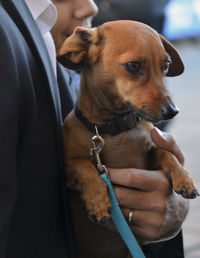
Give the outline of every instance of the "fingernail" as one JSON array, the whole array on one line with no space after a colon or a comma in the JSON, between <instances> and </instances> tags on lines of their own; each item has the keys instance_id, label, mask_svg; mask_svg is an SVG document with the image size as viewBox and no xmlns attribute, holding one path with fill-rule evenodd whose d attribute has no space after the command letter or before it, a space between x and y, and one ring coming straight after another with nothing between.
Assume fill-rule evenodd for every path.
<instances>
[{"instance_id":1,"label":"fingernail","mask_svg":"<svg viewBox=\"0 0 200 258\"><path fill-rule=\"evenodd\" d=\"M161 137L166 139L167 137L167 133L166 133L162 131L156 127L154 128L156 129L158 133Z\"/></svg>"}]
</instances>

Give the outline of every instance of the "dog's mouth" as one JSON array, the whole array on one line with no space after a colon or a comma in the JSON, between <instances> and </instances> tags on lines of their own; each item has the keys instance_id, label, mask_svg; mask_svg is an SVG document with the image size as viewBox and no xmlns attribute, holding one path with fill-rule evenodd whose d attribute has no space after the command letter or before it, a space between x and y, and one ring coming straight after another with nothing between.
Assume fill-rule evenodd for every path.
<instances>
[{"instance_id":1,"label":"dog's mouth","mask_svg":"<svg viewBox=\"0 0 200 258\"><path fill-rule=\"evenodd\" d=\"M158 123L162 120L161 119L157 119L151 115L144 113L146 112L140 111L137 110L136 113L138 117L141 117L139 118L149 122L154 123Z\"/></svg>"},{"instance_id":2,"label":"dog's mouth","mask_svg":"<svg viewBox=\"0 0 200 258\"><path fill-rule=\"evenodd\" d=\"M148 113L142 110L138 109L129 102L126 103L129 108L130 109L135 112L136 116L136 118L138 121L143 120L153 123L158 123L162 121L162 119L157 113L150 111L152 112L148 112Z\"/></svg>"}]
</instances>

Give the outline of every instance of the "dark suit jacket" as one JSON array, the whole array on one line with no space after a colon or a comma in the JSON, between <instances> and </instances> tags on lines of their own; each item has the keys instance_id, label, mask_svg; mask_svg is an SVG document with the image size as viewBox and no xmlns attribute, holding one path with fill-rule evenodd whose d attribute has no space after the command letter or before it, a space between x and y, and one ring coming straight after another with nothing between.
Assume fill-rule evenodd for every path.
<instances>
[{"instance_id":1,"label":"dark suit jacket","mask_svg":"<svg viewBox=\"0 0 200 258\"><path fill-rule=\"evenodd\" d=\"M0 0L0 258L65 258L73 256L73 238L70 220L70 213L68 208L67 197L64 186L64 168L61 129L62 118L73 108L75 96L69 85L67 74L63 75L62 67L58 65L58 75L59 87L42 37L30 13L23 0ZM63 100L63 107L61 108L59 88L65 96Z\"/></svg>"}]
</instances>

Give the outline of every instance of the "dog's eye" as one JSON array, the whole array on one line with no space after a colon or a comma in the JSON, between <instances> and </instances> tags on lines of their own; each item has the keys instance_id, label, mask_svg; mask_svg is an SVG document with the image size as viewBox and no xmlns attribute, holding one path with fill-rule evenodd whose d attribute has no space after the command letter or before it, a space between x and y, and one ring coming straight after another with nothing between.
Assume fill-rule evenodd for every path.
<instances>
[{"instance_id":1,"label":"dog's eye","mask_svg":"<svg viewBox=\"0 0 200 258\"><path fill-rule=\"evenodd\" d=\"M132 74L138 74L142 72L142 67L140 62L129 62L125 64L124 63L125 68L127 71L128 72Z\"/></svg>"},{"instance_id":2,"label":"dog's eye","mask_svg":"<svg viewBox=\"0 0 200 258\"><path fill-rule=\"evenodd\" d=\"M167 62L166 60L165 65L163 69L163 75L166 76L168 72L171 62L170 60L168 61Z\"/></svg>"}]
</instances>

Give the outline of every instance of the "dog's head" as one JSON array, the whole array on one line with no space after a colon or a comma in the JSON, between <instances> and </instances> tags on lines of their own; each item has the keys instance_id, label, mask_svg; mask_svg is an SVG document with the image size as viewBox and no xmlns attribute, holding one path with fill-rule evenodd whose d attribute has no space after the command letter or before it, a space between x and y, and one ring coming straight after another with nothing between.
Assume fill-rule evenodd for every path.
<instances>
[{"instance_id":1,"label":"dog's head","mask_svg":"<svg viewBox=\"0 0 200 258\"><path fill-rule=\"evenodd\" d=\"M64 43L59 52L59 61L64 65L71 69L75 69L82 68L87 83L95 88L95 92L102 98L105 98L108 107L119 111L125 107L135 109L144 119L155 122L170 119L179 112L173 103L164 85L163 79L167 76L177 76L184 72L184 65L178 52L166 39L151 28L143 23L131 21L115 21L103 24L100 28L88 29L80 27L76 28L74 32Z\"/></svg>"}]
</instances>

